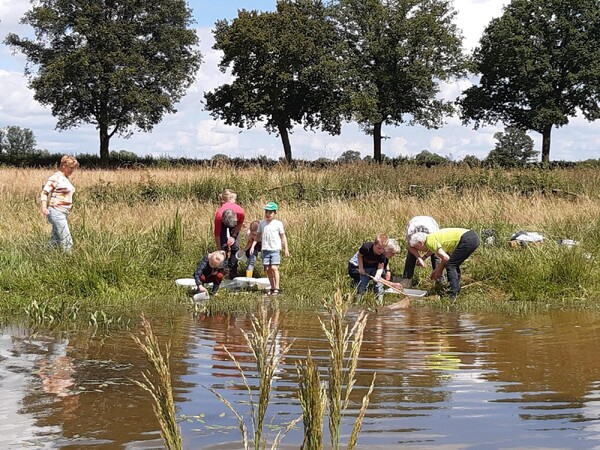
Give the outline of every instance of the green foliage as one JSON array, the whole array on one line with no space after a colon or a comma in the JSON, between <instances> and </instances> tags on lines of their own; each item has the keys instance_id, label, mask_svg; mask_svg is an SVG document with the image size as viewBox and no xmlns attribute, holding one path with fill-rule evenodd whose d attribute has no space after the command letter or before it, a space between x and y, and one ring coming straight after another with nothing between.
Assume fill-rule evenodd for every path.
<instances>
[{"instance_id":1,"label":"green foliage","mask_svg":"<svg viewBox=\"0 0 600 450\"><path fill-rule=\"evenodd\" d=\"M339 75L339 61L336 50L337 35L333 26L328 19L328 10L323 5L321 0L282 0L277 2L277 10L273 12L263 12L240 10L237 17L230 23L226 20L217 21L215 31L215 49L223 51L220 67L223 72L231 68L234 79L230 84L225 84L205 94L206 106L213 117L223 119L225 123L250 128L260 121L264 121L268 132L274 132L281 136L286 162L293 161L289 133L295 124L303 124L305 128L319 128L330 133L340 134L341 104L344 100Z\"/></svg>"},{"instance_id":2,"label":"green foliage","mask_svg":"<svg viewBox=\"0 0 600 450\"><path fill-rule=\"evenodd\" d=\"M414 162L419 165L423 165L429 167L442 164L449 163L448 159L434 153L432 153L427 150L423 150L418 154L414 156Z\"/></svg>"},{"instance_id":3,"label":"green foliage","mask_svg":"<svg viewBox=\"0 0 600 450\"><path fill-rule=\"evenodd\" d=\"M470 167L480 167L482 162L480 159L473 155L467 155L463 158L462 163Z\"/></svg>"},{"instance_id":4,"label":"green foliage","mask_svg":"<svg viewBox=\"0 0 600 450\"><path fill-rule=\"evenodd\" d=\"M269 200L276 198L281 205L292 258L284 258L282 269L283 295L276 300L285 310L319 308L322 299L334 294L337 289L350 290L345 263L365 239L371 239L374 230L384 229L392 236L401 236L406 213L385 208L389 204L431 205L442 215L455 208L445 223L455 223L479 231L492 228L498 232L497 246L481 246L464 267L465 285L474 284L463 291L458 307L494 308L504 300L508 311L518 308L516 304L562 306L563 302L580 301L583 306L596 309L600 286L600 270L595 261L600 253L600 222L594 220L594 209L575 220L569 213L557 218L544 216L541 232L548 240L540 247L508 248L505 241L525 223L513 223L497 197L526 206L549 202L547 197L585 209L596 208L600 190L596 169L560 169L547 171L536 168L505 170L446 165L442 167L370 165L363 162L329 167L326 171L310 169L277 171L277 185L265 190L262 168L245 171L232 168L223 171L221 181L213 177L184 178L171 183L172 177L149 177L140 183L88 185L77 192L77 206L71 220L76 249L68 255L48 247L48 224L36 221L38 211L21 195L7 197L14 224L31 223L18 232L0 233L0 317L22 313L33 322L54 326L64 322L106 327L124 326L142 311L176 315L188 297L174 285L174 279L191 276L200 254L214 246L210 229L213 207L205 208L223 188L222 179L232 180L231 188L240 194L238 200L251 218ZM231 293L224 289L206 305L206 313L239 313L253 311L262 298L257 292ZM125 214L123 223L90 226L111 208ZM582 243L571 250L554 244L556 239L576 239ZM581 195L566 199L557 197L554 191L573 191ZM477 199L467 206L458 201L463 195ZM426 285L428 271L420 270L417 279ZM203 218L192 213L200 204L205 213ZM414 192L408 186L420 183L423 189ZM324 218L324 204L333 215ZM168 206L161 212L148 208L160 209L164 201ZM439 198L449 200L439 208ZM392 264L401 267L402 257ZM85 223L81 208L85 204ZM202 232L188 233L191 228Z\"/></svg>"},{"instance_id":5,"label":"green foliage","mask_svg":"<svg viewBox=\"0 0 600 450\"><path fill-rule=\"evenodd\" d=\"M537 156L538 152L533 149L534 145L533 140L528 136L524 130L514 127L507 127L504 132L498 132L494 134L494 138L498 141L494 149L489 154L485 160L485 162L491 165L497 165L504 168L521 167L532 161Z\"/></svg>"},{"instance_id":6,"label":"green foliage","mask_svg":"<svg viewBox=\"0 0 600 450\"><path fill-rule=\"evenodd\" d=\"M337 160L339 162L343 163L347 163L356 162L361 160L361 155L359 151L348 150L348 151L343 152Z\"/></svg>"},{"instance_id":7,"label":"green foliage","mask_svg":"<svg viewBox=\"0 0 600 450\"><path fill-rule=\"evenodd\" d=\"M111 151L110 154L110 159L120 162L118 163L127 162L131 163L136 161L138 157L137 156L134 152L129 151L125 150L122 150L118 151Z\"/></svg>"},{"instance_id":8,"label":"green foliage","mask_svg":"<svg viewBox=\"0 0 600 450\"><path fill-rule=\"evenodd\" d=\"M178 209L172 223L168 226L164 232L165 236L165 245L168 251L175 255L181 254L185 248L184 230L182 218Z\"/></svg>"},{"instance_id":9,"label":"green foliage","mask_svg":"<svg viewBox=\"0 0 600 450\"><path fill-rule=\"evenodd\" d=\"M0 128L0 152L12 156L22 154L30 154L38 152L36 149L36 140L33 132L29 129L16 126L8 126L4 128Z\"/></svg>"},{"instance_id":10,"label":"green foliage","mask_svg":"<svg viewBox=\"0 0 600 450\"><path fill-rule=\"evenodd\" d=\"M345 45L342 57L345 63L347 89L351 97L351 112L356 120L374 139L374 160L381 162L381 125L419 124L429 128L436 128L442 125L443 118L452 112L451 104L439 98L439 82L464 75L466 62L463 56L460 33L453 21L456 14L446 0L431 0L420 2L409 0L382 1L378 0L337 0L335 4L335 16Z\"/></svg>"},{"instance_id":11,"label":"green foliage","mask_svg":"<svg viewBox=\"0 0 600 450\"><path fill-rule=\"evenodd\" d=\"M194 30L188 28L192 22L191 13L184 0L174 0L167 2L161 0L105 2L43 0L36 3L23 17L22 22L33 27L36 34L36 39L23 38L11 32L5 39L6 44L23 53L29 61L24 73L29 77L29 85L35 92L34 98L43 105L51 106L59 129L68 129L83 123L95 124L99 130L101 159L105 163L109 157L109 139L116 134L128 137L135 128L148 132L165 114L175 112L174 105L184 94L193 81L202 58L197 49L198 39Z\"/></svg>"},{"instance_id":12,"label":"green foliage","mask_svg":"<svg viewBox=\"0 0 600 450\"><path fill-rule=\"evenodd\" d=\"M559 0L514 0L506 7L502 16L493 20L485 30L479 46L474 53L476 72L481 75L479 85L466 89L460 102L464 122L474 121L476 127L488 123L502 122L523 129L536 131L543 134L542 162L549 163L551 128L566 125L579 109L588 120L600 118L600 69L596 63L600 58L600 4L595 0L585 0L574 2Z\"/></svg>"},{"instance_id":13,"label":"green foliage","mask_svg":"<svg viewBox=\"0 0 600 450\"><path fill-rule=\"evenodd\" d=\"M3 268L3 276L0 282L0 291L4 297L0 308L5 314L7 303L12 313L23 312L33 323L48 326L56 326L66 323L81 322L100 327L117 327L124 326L143 309L149 312L158 308L164 309L164 301L171 301L175 309L179 306L176 300L178 292L173 290L172 281L183 273L188 273L196 262L192 249L186 249L184 254L172 255L164 251L165 236L161 234L139 233L134 231L132 235L116 235L109 232L98 235L87 232L82 236L76 226L73 231L78 251L68 254L46 247L42 242L47 241L47 236L37 236L23 242L1 243L0 258Z\"/></svg>"}]
</instances>

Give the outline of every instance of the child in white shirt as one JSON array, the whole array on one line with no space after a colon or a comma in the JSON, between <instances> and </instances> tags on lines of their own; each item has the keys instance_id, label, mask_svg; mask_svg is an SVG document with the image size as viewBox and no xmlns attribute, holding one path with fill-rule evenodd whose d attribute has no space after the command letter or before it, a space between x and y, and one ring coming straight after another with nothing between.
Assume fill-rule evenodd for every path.
<instances>
[{"instance_id":1,"label":"child in white shirt","mask_svg":"<svg viewBox=\"0 0 600 450\"><path fill-rule=\"evenodd\" d=\"M284 229L283 223L275 218L278 206L275 202L269 202L264 206L265 214L265 219L260 222L258 232L261 237L262 255L263 265L270 283L271 288L267 295L278 295L280 291L279 286L280 279L279 270L281 259L280 251L283 249L285 256L289 258L289 253L287 240Z\"/></svg>"}]
</instances>

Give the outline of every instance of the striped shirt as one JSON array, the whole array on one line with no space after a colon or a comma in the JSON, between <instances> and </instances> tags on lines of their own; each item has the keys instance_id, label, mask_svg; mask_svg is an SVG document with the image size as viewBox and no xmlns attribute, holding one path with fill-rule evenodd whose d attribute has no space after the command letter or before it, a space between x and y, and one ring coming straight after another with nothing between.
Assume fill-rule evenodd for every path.
<instances>
[{"instance_id":1,"label":"striped shirt","mask_svg":"<svg viewBox=\"0 0 600 450\"><path fill-rule=\"evenodd\" d=\"M40 199L47 202L47 208L51 207L63 213L69 213L72 206L72 201L75 188L68 178L60 171L59 171L51 175L43 188Z\"/></svg>"}]
</instances>

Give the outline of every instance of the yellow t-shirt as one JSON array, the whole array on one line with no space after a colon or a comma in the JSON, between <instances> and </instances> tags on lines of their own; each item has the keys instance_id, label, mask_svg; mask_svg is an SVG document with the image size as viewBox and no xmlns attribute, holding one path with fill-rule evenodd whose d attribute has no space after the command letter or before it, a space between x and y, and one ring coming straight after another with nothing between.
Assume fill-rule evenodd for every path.
<instances>
[{"instance_id":1,"label":"yellow t-shirt","mask_svg":"<svg viewBox=\"0 0 600 450\"><path fill-rule=\"evenodd\" d=\"M427 235L425 243L426 247L435 254L441 247L449 256L455 250L463 234L469 231L468 229L458 228L444 228Z\"/></svg>"}]
</instances>

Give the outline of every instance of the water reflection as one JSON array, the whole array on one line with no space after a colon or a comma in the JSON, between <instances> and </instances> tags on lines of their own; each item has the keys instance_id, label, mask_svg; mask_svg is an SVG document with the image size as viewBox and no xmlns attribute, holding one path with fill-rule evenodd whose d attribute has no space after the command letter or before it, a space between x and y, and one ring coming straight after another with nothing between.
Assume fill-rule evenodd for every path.
<instances>
[{"instance_id":1,"label":"water reflection","mask_svg":"<svg viewBox=\"0 0 600 450\"><path fill-rule=\"evenodd\" d=\"M524 317L511 317L489 314L468 314L417 308L369 315L350 411L344 421L344 434L348 434L375 371L377 380L359 442L364 447L396 448L400 445L412 448L594 448L600 444L600 367L596 352L600 344L600 315L594 313L560 312ZM0 334L0 385L3 400L0 404L0 448L139 448L163 448L149 397L130 381L149 366L126 332L101 337L78 334L33 336L26 330L14 326ZM216 316L192 319L186 316L178 321L152 324L161 342L172 341L171 363L178 409L186 448L216 448L226 442L229 448L239 448L240 439L237 424L231 412L203 386L214 387L244 415L249 418L248 394L239 373L225 351L226 347L244 368L250 385L257 385L253 361L246 346L242 330L252 330L249 317ZM300 415L295 365L310 349L326 378L330 352L316 314L279 313L272 318L279 325L278 348L293 344L277 373L267 419L274 427ZM302 442L302 431L296 428L283 440L293 447Z\"/></svg>"}]
</instances>

